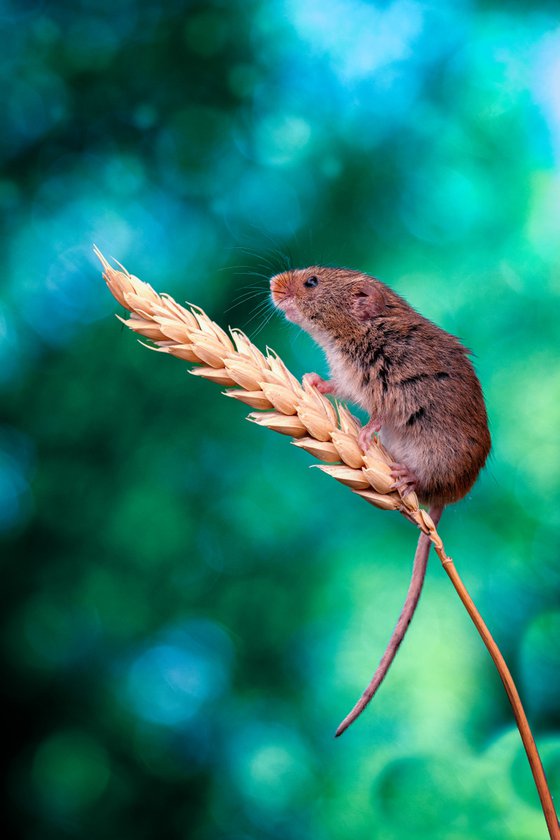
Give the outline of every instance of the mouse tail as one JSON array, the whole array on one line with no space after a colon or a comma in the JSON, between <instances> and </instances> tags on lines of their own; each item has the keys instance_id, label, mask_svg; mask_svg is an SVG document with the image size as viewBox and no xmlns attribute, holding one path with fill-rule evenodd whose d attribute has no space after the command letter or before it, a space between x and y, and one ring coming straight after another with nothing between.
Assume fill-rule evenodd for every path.
<instances>
[{"instance_id":1,"label":"mouse tail","mask_svg":"<svg viewBox=\"0 0 560 840\"><path fill-rule=\"evenodd\" d=\"M336 730L335 737L340 736L359 716L371 700L385 677L403 640L418 603L424 582L431 543L429 537L422 533L419 538L415 554L411 579L403 608L386 649L370 682L357 703ZM436 527L443 512L443 506L431 506L429 513Z\"/></svg>"}]
</instances>

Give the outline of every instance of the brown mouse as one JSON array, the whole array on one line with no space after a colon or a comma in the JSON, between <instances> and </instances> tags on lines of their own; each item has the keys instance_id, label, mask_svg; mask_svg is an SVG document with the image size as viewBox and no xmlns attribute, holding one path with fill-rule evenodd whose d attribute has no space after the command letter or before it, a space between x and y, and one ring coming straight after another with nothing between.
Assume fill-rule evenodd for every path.
<instances>
[{"instance_id":1,"label":"brown mouse","mask_svg":"<svg viewBox=\"0 0 560 840\"><path fill-rule=\"evenodd\" d=\"M417 312L400 296L380 281L364 273L347 269L312 266L308 268L287 271L272 277L270 284L273 303L292 321L304 328L325 351L330 370L330 378L327 382L315 374L308 374L307 379L321 391L358 404L369 413L369 421L360 432L360 443L365 451L374 432L378 432L381 440L396 461L393 470L395 485L403 492L414 490L422 503L430 504L430 513L436 524L445 505L458 501L470 490L485 462L490 449L490 436L482 389L468 356L469 352L458 339L440 328ZM387 649L373 678L356 707L339 727L338 735L355 719L372 697L385 675L405 634L419 598L424 578L430 544L426 537L421 536L416 553L411 583L404 607Z\"/></svg>"}]
</instances>

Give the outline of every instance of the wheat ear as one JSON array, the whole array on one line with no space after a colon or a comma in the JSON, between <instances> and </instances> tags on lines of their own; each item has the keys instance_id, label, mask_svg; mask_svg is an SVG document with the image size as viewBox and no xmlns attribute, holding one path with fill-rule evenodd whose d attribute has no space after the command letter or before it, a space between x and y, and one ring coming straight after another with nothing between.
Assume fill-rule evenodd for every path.
<instances>
[{"instance_id":1,"label":"wheat ear","mask_svg":"<svg viewBox=\"0 0 560 840\"><path fill-rule=\"evenodd\" d=\"M147 347L197 365L190 372L226 388L222 393L257 409L247 417L252 422L291 437L294 444L325 463L316 466L374 506L384 510L398 511L428 536L492 658L506 689L529 761L552 840L560 840L558 821L540 758L514 682L499 649L465 588L451 559L446 555L442 541L429 514L420 508L415 492L405 495L394 489L390 466L394 462L375 436L367 452L363 453L358 443L359 424L345 406L339 403L335 406L308 383L297 380L274 351L267 348L265 356L240 330L231 329L229 335L200 308L192 304L185 308L168 295L156 293L152 287L126 271L113 268L96 246L94 252L103 266L103 276L113 296L132 315L127 320L119 318L128 328L152 341Z\"/></svg>"}]
</instances>

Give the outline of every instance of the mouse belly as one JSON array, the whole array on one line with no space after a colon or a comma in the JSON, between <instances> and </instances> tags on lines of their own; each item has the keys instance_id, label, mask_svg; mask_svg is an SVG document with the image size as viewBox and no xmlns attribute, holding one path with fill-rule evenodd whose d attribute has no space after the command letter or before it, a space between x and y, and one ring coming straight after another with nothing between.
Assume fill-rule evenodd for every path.
<instances>
[{"instance_id":1,"label":"mouse belly","mask_svg":"<svg viewBox=\"0 0 560 840\"><path fill-rule=\"evenodd\" d=\"M380 432L380 440L396 463L405 465L417 478L415 490L422 504L437 505L446 505L457 501L465 496L474 483L485 460L485 454L473 459L467 465L459 459L459 447L454 447L451 441L447 440L445 445L433 435L421 436L403 432L385 423Z\"/></svg>"}]
</instances>

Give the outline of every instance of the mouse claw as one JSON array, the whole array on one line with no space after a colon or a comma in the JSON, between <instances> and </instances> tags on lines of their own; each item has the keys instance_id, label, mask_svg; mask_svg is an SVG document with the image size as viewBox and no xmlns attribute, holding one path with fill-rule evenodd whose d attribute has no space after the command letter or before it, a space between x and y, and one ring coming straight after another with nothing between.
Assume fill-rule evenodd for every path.
<instances>
[{"instance_id":1,"label":"mouse claw","mask_svg":"<svg viewBox=\"0 0 560 840\"><path fill-rule=\"evenodd\" d=\"M396 480L391 487L391 490L398 490L403 497L416 490L418 480L416 476L406 465L396 463L391 465L391 476Z\"/></svg>"},{"instance_id":2,"label":"mouse claw","mask_svg":"<svg viewBox=\"0 0 560 840\"><path fill-rule=\"evenodd\" d=\"M366 453L370 447L372 435L380 431L382 424L381 420L377 418L371 418L366 425L361 428L358 435L358 442L362 452Z\"/></svg>"}]
</instances>

